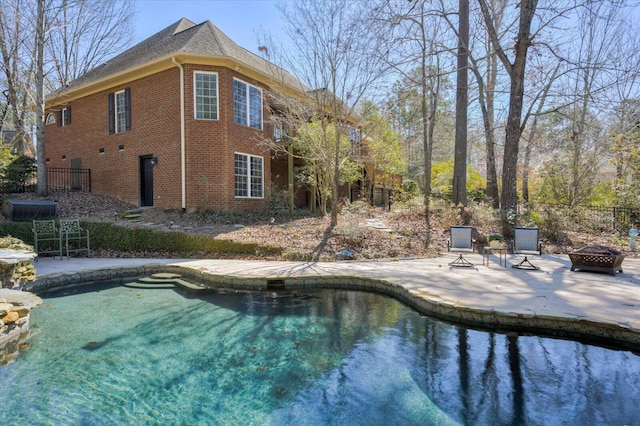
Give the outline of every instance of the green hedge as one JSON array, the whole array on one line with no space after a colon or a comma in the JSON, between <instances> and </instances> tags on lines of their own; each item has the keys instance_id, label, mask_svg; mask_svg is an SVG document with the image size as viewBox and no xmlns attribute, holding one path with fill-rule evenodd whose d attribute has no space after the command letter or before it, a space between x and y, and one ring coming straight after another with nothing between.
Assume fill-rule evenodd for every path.
<instances>
[{"instance_id":1,"label":"green hedge","mask_svg":"<svg viewBox=\"0 0 640 426\"><path fill-rule=\"evenodd\" d=\"M2 237L9 236L17 238L28 244L33 245L34 241L33 239L32 224L31 222L16 222L8 221L6 222L0 223L0 236Z\"/></svg>"},{"instance_id":2,"label":"green hedge","mask_svg":"<svg viewBox=\"0 0 640 426\"><path fill-rule=\"evenodd\" d=\"M277 255L283 252L281 248L270 246L262 246L256 243L245 243L215 239L207 236L191 235L179 232L164 232L146 228L131 228L119 226L111 223L82 222L82 226L90 231L91 248L117 251L122 252L150 252L171 253L179 255L191 255L195 254L210 255L232 255L236 254L245 255L260 254L265 255ZM8 222L0 223L0 236L10 236L18 238L29 244L33 244L32 222Z\"/></svg>"}]
</instances>

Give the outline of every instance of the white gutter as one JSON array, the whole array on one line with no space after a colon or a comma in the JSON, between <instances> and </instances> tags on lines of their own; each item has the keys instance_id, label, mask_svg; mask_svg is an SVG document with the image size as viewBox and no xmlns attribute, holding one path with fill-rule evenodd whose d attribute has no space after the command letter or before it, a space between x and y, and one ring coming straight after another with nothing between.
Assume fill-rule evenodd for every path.
<instances>
[{"instance_id":1,"label":"white gutter","mask_svg":"<svg viewBox=\"0 0 640 426\"><path fill-rule=\"evenodd\" d=\"M186 212L186 165L185 132L185 115L184 92L184 69L182 65L176 61L175 57L172 56L171 61L180 69L180 138L181 160L181 203L182 211Z\"/></svg>"}]
</instances>

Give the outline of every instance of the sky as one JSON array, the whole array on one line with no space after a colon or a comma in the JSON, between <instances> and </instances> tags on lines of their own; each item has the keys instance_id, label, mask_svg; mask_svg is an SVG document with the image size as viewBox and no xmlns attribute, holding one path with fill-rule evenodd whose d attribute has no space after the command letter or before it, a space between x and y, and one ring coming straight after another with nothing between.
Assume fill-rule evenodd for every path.
<instances>
[{"instance_id":1,"label":"sky","mask_svg":"<svg viewBox=\"0 0 640 426\"><path fill-rule=\"evenodd\" d=\"M281 13L276 7L277 1L267 0L136 0L136 24L137 32L134 44L143 40L182 18L186 18L197 24L209 20L221 30L235 42L246 49L256 53L259 45L257 33L265 31L280 39L286 37L282 33L282 22Z\"/></svg>"}]
</instances>

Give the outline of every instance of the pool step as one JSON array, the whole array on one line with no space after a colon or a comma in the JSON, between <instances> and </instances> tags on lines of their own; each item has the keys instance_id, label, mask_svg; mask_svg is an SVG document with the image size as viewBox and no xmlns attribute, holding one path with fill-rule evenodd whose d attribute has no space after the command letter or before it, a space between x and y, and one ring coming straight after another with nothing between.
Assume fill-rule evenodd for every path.
<instances>
[{"instance_id":1,"label":"pool step","mask_svg":"<svg viewBox=\"0 0 640 426\"><path fill-rule=\"evenodd\" d=\"M130 282L123 285L130 288L149 289L171 289L175 288L175 283L169 283L147 282L141 282L140 281Z\"/></svg>"},{"instance_id":2,"label":"pool step","mask_svg":"<svg viewBox=\"0 0 640 426\"><path fill-rule=\"evenodd\" d=\"M174 288L177 286L184 288L191 291L200 291L207 290L207 288L201 285L189 282L181 278L180 274L164 273L157 273L150 276L141 278L135 282L126 284L127 286L137 288Z\"/></svg>"}]
</instances>

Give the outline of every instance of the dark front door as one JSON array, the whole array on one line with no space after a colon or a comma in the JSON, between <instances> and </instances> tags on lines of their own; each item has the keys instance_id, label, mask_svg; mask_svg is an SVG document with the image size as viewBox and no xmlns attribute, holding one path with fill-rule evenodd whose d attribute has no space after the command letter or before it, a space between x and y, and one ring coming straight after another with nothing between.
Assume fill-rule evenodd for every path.
<instances>
[{"instance_id":1,"label":"dark front door","mask_svg":"<svg viewBox=\"0 0 640 426\"><path fill-rule=\"evenodd\" d=\"M152 156L145 156L140 158L140 186L141 202L141 206L153 206L153 171Z\"/></svg>"}]
</instances>

